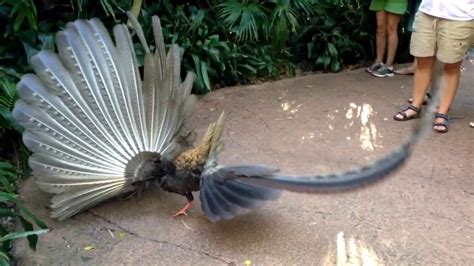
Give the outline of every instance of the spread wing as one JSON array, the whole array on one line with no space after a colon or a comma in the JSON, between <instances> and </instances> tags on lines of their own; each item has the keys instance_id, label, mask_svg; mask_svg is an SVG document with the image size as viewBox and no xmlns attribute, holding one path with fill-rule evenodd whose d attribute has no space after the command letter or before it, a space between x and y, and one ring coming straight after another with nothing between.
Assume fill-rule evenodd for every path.
<instances>
[{"instance_id":1,"label":"spread wing","mask_svg":"<svg viewBox=\"0 0 474 266\"><path fill-rule=\"evenodd\" d=\"M230 219L238 215L247 213L254 209L261 207L267 200L274 200L278 198L280 194L280 190L245 183L240 179L251 178L258 178L269 177L279 170L272 169L262 166L238 166L224 167L220 166L216 168L208 168L203 174L201 178L200 189L200 199L202 209L210 220L214 222L223 219Z\"/></svg>"}]
</instances>

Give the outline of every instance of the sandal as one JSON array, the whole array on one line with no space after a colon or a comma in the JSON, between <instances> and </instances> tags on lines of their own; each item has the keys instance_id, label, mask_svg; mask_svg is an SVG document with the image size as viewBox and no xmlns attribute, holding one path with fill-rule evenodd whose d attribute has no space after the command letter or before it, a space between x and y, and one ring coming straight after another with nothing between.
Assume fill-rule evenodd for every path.
<instances>
[{"instance_id":1,"label":"sandal","mask_svg":"<svg viewBox=\"0 0 474 266\"><path fill-rule=\"evenodd\" d=\"M428 101L432 99L432 95L430 93L426 93L424 100L422 104L425 105L429 102ZM413 99L411 97L409 100L408 98L408 103L412 104L413 103Z\"/></svg>"},{"instance_id":2,"label":"sandal","mask_svg":"<svg viewBox=\"0 0 474 266\"><path fill-rule=\"evenodd\" d=\"M440 113L436 113L435 118L442 118L445 120L442 122L434 122L433 124L433 131L437 133L447 133L449 129L448 127L449 117L448 115ZM444 129L435 129L434 127L444 127Z\"/></svg>"},{"instance_id":3,"label":"sandal","mask_svg":"<svg viewBox=\"0 0 474 266\"><path fill-rule=\"evenodd\" d=\"M394 120L399 121L406 121L420 117L421 110L422 109L410 104L408 107L401 111L396 114L393 118ZM407 115L406 111L409 111L407 110L411 110L415 112L416 114L409 116ZM398 116L398 115L402 116L400 119Z\"/></svg>"}]
</instances>

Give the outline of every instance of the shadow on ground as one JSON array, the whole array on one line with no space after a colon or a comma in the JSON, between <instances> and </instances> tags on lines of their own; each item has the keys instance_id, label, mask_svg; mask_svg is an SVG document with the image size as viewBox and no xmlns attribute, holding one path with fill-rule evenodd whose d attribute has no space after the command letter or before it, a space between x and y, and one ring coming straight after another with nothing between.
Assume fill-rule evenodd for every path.
<instances>
[{"instance_id":1,"label":"shadow on ground","mask_svg":"<svg viewBox=\"0 0 474 266\"><path fill-rule=\"evenodd\" d=\"M40 193L31 179L24 183L22 194L27 204L41 217L45 218L52 231L42 236L36 253L29 251L24 240L16 245L16 255L21 264L92 264L97 265L140 264L184 264L188 265L243 264L247 259L253 264L331 264L335 261L337 241L347 248L346 253L359 253L353 262L364 260L396 265L431 264L469 265L474 261L474 144L473 140L474 129L469 128L469 122L474 120L474 82L472 61L465 61L460 89L451 112L452 120L449 134L431 134L417 146L412 157L404 167L385 182L353 193L318 195L303 195L285 192L277 202L271 202L258 211L235 219L214 224L207 220L196 203L189 216L171 219L170 214L185 204L185 198L163 192L153 187L138 199L110 201L66 221L58 222L48 219L47 195ZM244 87L223 89L211 93L201 99L193 122L199 134L225 109L228 118L224 138L226 146L221 158L224 163L260 163L280 167L286 173L302 174L334 171L370 162L400 144L413 127L415 122L396 122L391 119L410 95L411 77L404 76L382 79L372 78L361 69L344 73L314 75Z\"/></svg>"}]
</instances>

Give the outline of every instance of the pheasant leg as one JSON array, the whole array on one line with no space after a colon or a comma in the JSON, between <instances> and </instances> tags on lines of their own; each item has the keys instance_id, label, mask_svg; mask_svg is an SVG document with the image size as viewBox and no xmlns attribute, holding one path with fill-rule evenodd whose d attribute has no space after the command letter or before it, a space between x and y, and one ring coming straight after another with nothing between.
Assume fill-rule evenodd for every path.
<instances>
[{"instance_id":1,"label":"pheasant leg","mask_svg":"<svg viewBox=\"0 0 474 266\"><path fill-rule=\"evenodd\" d=\"M187 215L187 212L186 211L192 207L192 202L189 201L183 208L173 214L175 215L171 216L174 218L182 215Z\"/></svg>"}]
</instances>

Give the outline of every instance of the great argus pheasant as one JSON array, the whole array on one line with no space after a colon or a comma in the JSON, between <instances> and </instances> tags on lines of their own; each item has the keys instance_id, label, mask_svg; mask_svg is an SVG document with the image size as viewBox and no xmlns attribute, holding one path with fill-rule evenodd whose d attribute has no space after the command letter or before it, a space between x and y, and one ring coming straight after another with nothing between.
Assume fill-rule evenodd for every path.
<instances>
[{"instance_id":1,"label":"great argus pheasant","mask_svg":"<svg viewBox=\"0 0 474 266\"><path fill-rule=\"evenodd\" d=\"M54 195L51 201L52 217L63 220L111 198L132 193L150 182L158 183L165 191L182 194L190 201L177 215L184 214L191 205L194 191L198 191L202 210L211 221L231 218L261 206L265 201L277 199L281 190L309 193L338 192L360 187L382 179L403 164L416 142L423 134L425 126L419 126L402 145L384 157L368 165L341 173L307 176L282 176L277 169L259 165L245 165L225 166L218 164L217 155L222 149L221 134L224 121L223 113L216 122L211 124L199 145L192 147L195 134L183 126L184 121L193 113L196 97L191 93L194 77L192 73L188 73L185 79L181 80L181 55L178 45L171 45L166 53L159 17L153 16L152 21L155 47L152 51L136 18L129 14L129 20L145 52L142 80L131 36L126 24L115 25L113 29L113 40L99 19L80 20L70 23L56 35L57 53L43 49L30 59L35 74L25 74L17 85L20 95L13 112L14 117L24 128L23 141L32 152L29 163L40 189Z\"/></svg>"}]
</instances>

